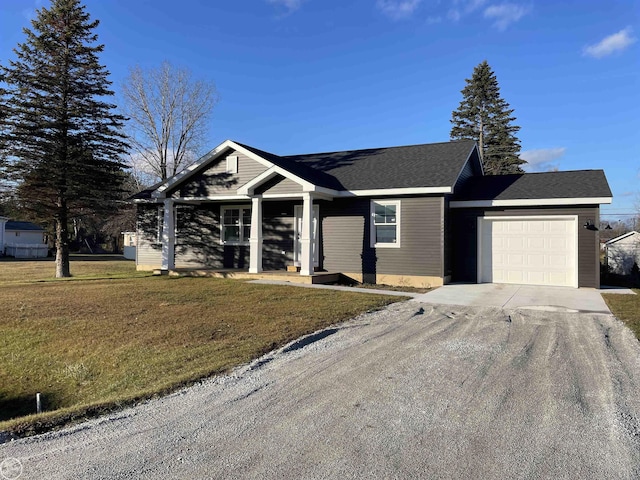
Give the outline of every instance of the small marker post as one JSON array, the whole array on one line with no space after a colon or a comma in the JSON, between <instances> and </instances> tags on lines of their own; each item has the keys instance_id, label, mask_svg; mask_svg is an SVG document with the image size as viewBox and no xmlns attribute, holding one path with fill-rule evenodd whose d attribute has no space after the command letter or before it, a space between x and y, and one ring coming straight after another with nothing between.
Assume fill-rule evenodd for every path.
<instances>
[{"instance_id":1,"label":"small marker post","mask_svg":"<svg viewBox=\"0 0 640 480\"><path fill-rule=\"evenodd\" d=\"M36 393L36 409L38 414L42 412L41 403L41 395L40 393Z\"/></svg>"}]
</instances>

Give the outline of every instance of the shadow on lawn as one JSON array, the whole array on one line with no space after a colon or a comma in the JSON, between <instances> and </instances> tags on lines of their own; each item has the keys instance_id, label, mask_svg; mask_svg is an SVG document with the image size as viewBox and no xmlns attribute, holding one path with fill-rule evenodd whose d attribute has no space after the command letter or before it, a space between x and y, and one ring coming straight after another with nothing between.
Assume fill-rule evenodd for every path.
<instances>
[{"instance_id":1,"label":"shadow on lawn","mask_svg":"<svg viewBox=\"0 0 640 480\"><path fill-rule=\"evenodd\" d=\"M5 398L5 397L0 398L0 421L10 420L19 417L37 413L36 410L36 396L35 393L32 395L26 395L22 396ZM50 411L60 408L58 403L56 394L52 392L41 392L41 404L43 412Z\"/></svg>"},{"instance_id":2,"label":"shadow on lawn","mask_svg":"<svg viewBox=\"0 0 640 480\"><path fill-rule=\"evenodd\" d=\"M99 262L122 261L134 261L132 260L125 259L124 256L117 254L70 254L70 262L79 261ZM37 262L50 263L55 261L55 257L37 258L17 258L4 256L0 256L0 262L15 263Z\"/></svg>"}]
</instances>

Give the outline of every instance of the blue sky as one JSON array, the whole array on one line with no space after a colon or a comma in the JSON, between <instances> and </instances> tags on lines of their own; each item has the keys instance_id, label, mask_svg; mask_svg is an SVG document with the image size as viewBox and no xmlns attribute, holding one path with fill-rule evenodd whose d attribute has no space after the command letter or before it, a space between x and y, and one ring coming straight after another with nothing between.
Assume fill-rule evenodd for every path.
<instances>
[{"instance_id":1,"label":"blue sky","mask_svg":"<svg viewBox=\"0 0 640 480\"><path fill-rule=\"evenodd\" d=\"M531 161L530 169L537 171L557 167L562 170L604 168L614 194L614 204L602 207L612 221L634 211L640 200L640 41L640 1L601 1L385 0L85 0L89 13L102 22L97 32L106 47L102 60L111 72L116 92L131 66L157 67L163 59L191 69L196 77L215 81L220 97L209 131L212 148L228 137L281 155L446 141L449 137L451 113L461 101L460 91L476 65L486 58L497 76L503 98L514 108L524 157ZM40 0L1 0L0 5L0 63L6 63L17 43L25 40L21 30L39 7L50 3Z\"/></svg>"}]
</instances>

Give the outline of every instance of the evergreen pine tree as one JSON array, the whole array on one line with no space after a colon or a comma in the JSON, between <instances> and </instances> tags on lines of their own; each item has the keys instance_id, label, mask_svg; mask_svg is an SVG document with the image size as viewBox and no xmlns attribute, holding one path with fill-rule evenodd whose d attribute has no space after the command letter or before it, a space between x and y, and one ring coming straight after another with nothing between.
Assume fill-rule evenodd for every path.
<instances>
[{"instance_id":1,"label":"evergreen pine tree","mask_svg":"<svg viewBox=\"0 0 640 480\"><path fill-rule=\"evenodd\" d=\"M451 121L452 125L450 136L452 140L467 139L472 139L477 142L484 169L485 174L492 175L515 173L523 173L521 165L527 162L519 158L520 142L515 135L521 128L512 124L515 119L512 114L514 110L509 108L509 104L500 96L499 86L496 77L486 60L475 67L471 79L466 79L466 87L461 91L463 98L458 109L453 112Z\"/></svg>"},{"instance_id":2,"label":"evergreen pine tree","mask_svg":"<svg viewBox=\"0 0 640 480\"><path fill-rule=\"evenodd\" d=\"M32 23L32 29L25 28L26 41L14 50L17 58L0 71L6 86L6 117L3 121L7 134L9 161L8 171L17 185L17 195L22 205L43 221L54 227L56 256L56 277L70 277L68 221L71 215L78 211L106 212L118 196L123 175L119 156L127 151L121 131L125 118L114 113L115 106L107 101L113 93L106 68L100 64L98 56L105 47L97 44L97 35L93 32L99 22L92 20L79 0L52 0L49 9L41 7Z\"/></svg>"}]
</instances>

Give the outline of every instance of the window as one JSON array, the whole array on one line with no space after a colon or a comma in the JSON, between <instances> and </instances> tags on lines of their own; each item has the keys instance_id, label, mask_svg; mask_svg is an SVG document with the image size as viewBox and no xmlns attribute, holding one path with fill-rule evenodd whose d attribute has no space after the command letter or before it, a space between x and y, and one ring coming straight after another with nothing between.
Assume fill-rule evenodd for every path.
<instances>
[{"instance_id":1,"label":"window","mask_svg":"<svg viewBox=\"0 0 640 480\"><path fill-rule=\"evenodd\" d=\"M238 206L221 207L221 243L229 245L248 245L251 231L251 208Z\"/></svg>"},{"instance_id":2,"label":"window","mask_svg":"<svg viewBox=\"0 0 640 480\"><path fill-rule=\"evenodd\" d=\"M228 156L226 159L226 173L233 174L239 173L238 172L238 156Z\"/></svg>"},{"instance_id":3,"label":"window","mask_svg":"<svg viewBox=\"0 0 640 480\"><path fill-rule=\"evenodd\" d=\"M400 247L400 201L371 201L371 214L372 218L371 227L371 247L396 248Z\"/></svg>"}]
</instances>

